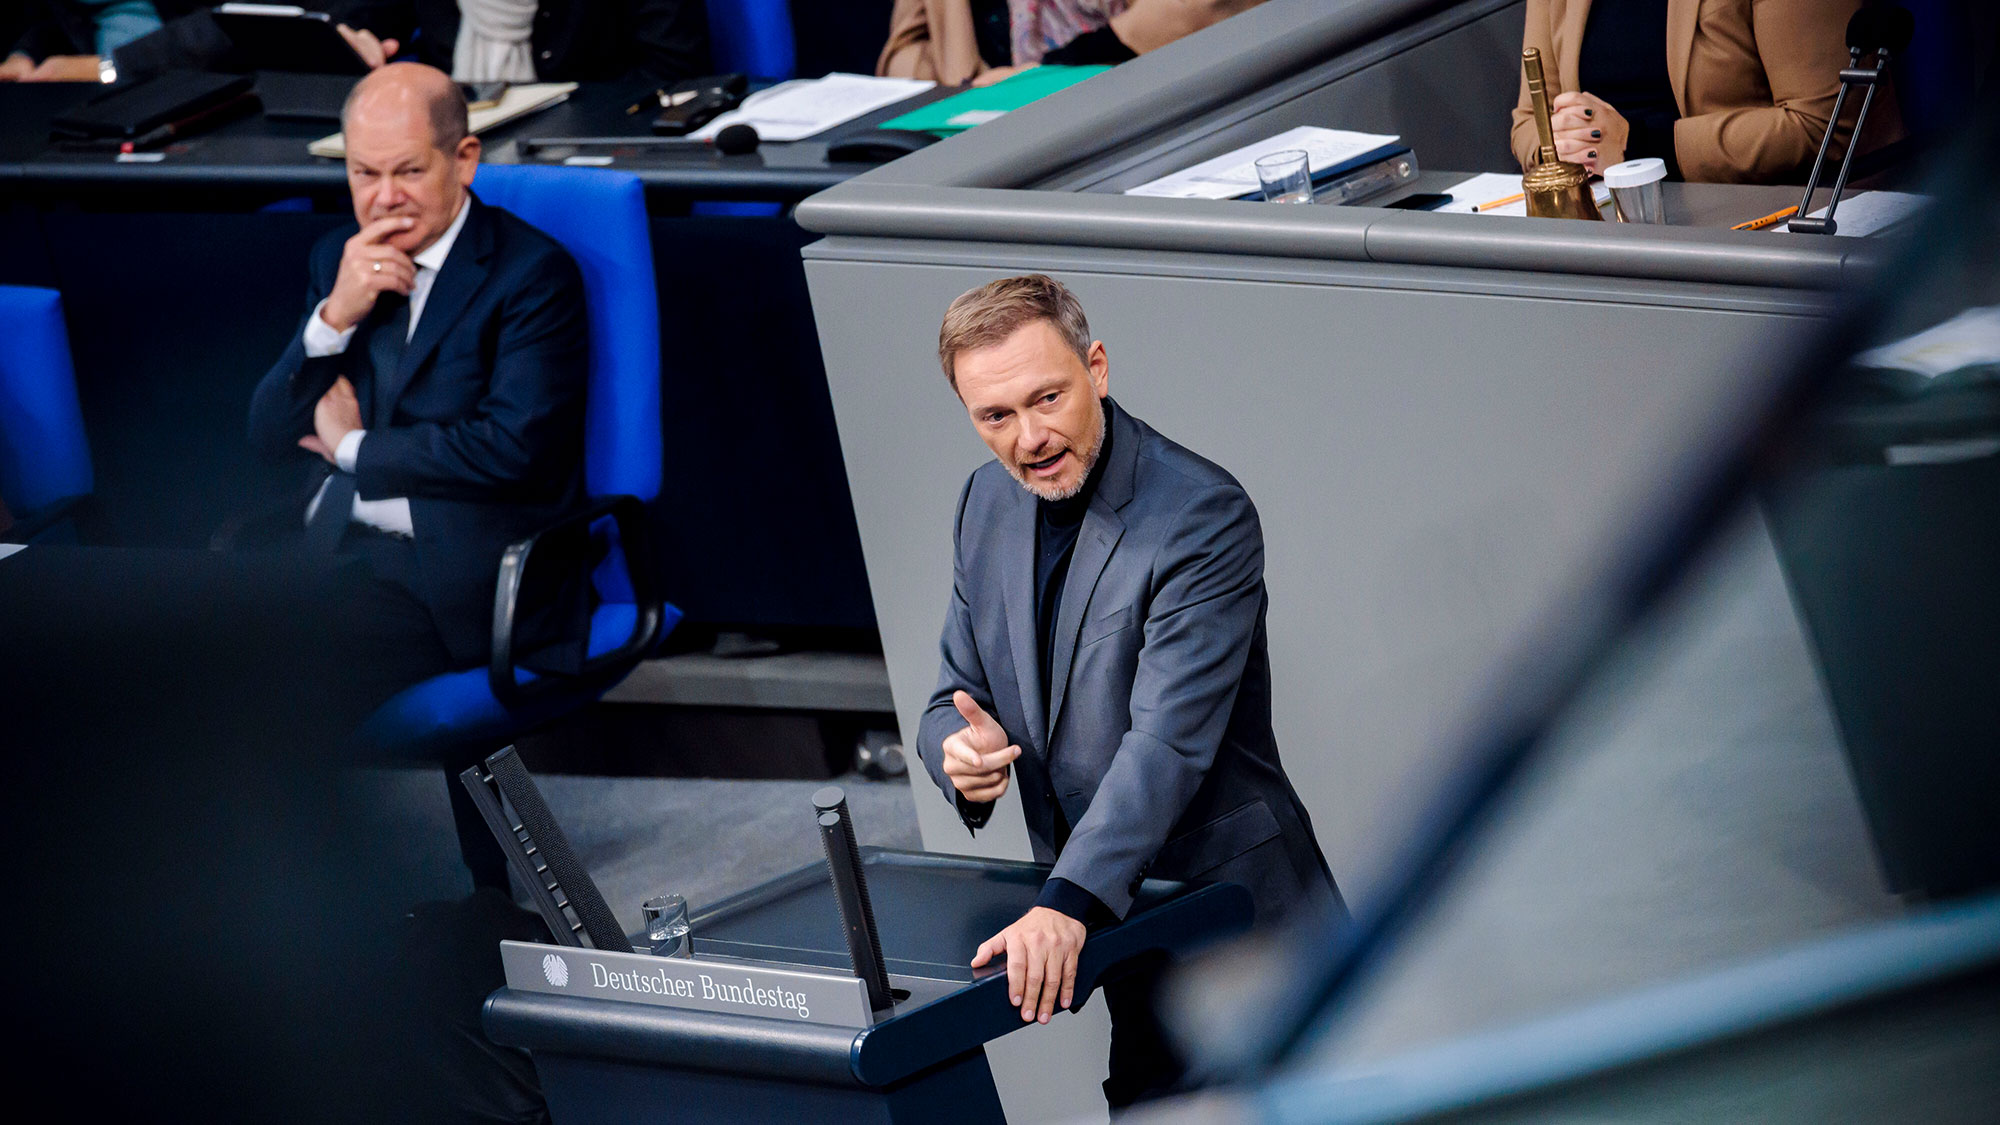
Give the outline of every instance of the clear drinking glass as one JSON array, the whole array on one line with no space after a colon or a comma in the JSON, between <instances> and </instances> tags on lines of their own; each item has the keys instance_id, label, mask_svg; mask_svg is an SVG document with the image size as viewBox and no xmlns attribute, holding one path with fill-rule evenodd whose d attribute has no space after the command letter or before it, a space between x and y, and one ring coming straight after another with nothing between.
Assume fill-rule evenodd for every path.
<instances>
[{"instance_id":1,"label":"clear drinking glass","mask_svg":"<svg viewBox=\"0 0 2000 1125\"><path fill-rule=\"evenodd\" d=\"M1302 150L1281 150L1257 159L1254 163L1265 201L1277 203L1312 203L1313 195L1307 153Z\"/></svg>"},{"instance_id":2,"label":"clear drinking glass","mask_svg":"<svg viewBox=\"0 0 2000 1125\"><path fill-rule=\"evenodd\" d=\"M685 956L689 954L691 943L688 936L690 929L688 907L683 895L669 894L648 899L642 903L642 914L645 921L647 937L655 955L670 956Z\"/></svg>"}]
</instances>

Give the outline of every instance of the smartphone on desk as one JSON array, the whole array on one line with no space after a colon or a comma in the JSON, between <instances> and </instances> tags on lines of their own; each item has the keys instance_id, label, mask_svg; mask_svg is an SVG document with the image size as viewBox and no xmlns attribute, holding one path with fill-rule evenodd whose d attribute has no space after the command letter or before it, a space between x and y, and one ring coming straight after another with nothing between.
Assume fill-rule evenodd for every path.
<instances>
[{"instance_id":1,"label":"smartphone on desk","mask_svg":"<svg viewBox=\"0 0 2000 1125\"><path fill-rule=\"evenodd\" d=\"M1384 205L1386 209L1395 209L1428 211L1436 209L1452 201L1453 197L1446 193L1416 193Z\"/></svg>"}]
</instances>

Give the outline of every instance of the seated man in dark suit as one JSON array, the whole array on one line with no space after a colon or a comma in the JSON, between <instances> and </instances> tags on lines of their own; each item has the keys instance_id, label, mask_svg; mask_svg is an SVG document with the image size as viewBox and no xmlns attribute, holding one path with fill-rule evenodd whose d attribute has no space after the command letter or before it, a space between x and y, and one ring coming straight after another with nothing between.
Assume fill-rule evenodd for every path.
<instances>
[{"instance_id":1,"label":"seated man in dark suit","mask_svg":"<svg viewBox=\"0 0 2000 1125\"><path fill-rule=\"evenodd\" d=\"M313 454L299 513L307 551L365 574L327 621L330 634L356 652L353 669L369 704L439 672L488 662L498 561L507 545L553 523L583 501L582 454L588 342L583 284L575 262L555 241L503 210L485 206L468 190L481 154L458 89L444 73L419 64L393 64L358 82L343 113L347 170L358 228L336 229L316 246L310 257L307 314L300 332L253 392L249 439L268 456ZM579 661L585 604L579 588L553 601L529 630L522 652L548 645L545 667Z\"/></svg>"},{"instance_id":2,"label":"seated man in dark suit","mask_svg":"<svg viewBox=\"0 0 2000 1125\"><path fill-rule=\"evenodd\" d=\"M1143 877L1240 883L1250 891L1259 924L1328 925L1344 910L1303 806L1284 773L1272 727L1261 526L1247 493L1229 473L1149 428L1108 397L1109 360L1073 294L1047 275L997 280L960 296L944 315L938 357L975 430L996 457L969 477L956 512L953 592L942 636L943 668L916 735L920 756L969 828L982 827L1011 780L1018 785L1035 858L1054 865L1035 908L978 947L972 965L1002 958L1022 1019L1042 1019L1073 1002L1077 959L1091 923L1126 916ZM1149 974L1106 984L1113 1034L1106 1097L1114 1108L1171 1092L1184 1082L1182 1069L1152 1016Z\"/></svg>"}]
</instances>

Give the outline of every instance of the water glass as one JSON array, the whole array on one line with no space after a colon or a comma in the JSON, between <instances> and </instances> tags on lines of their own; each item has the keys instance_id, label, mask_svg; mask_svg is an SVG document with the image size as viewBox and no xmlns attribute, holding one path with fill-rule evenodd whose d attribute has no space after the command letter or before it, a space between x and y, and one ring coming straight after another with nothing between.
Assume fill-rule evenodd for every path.
<instances>
[{"instance_id":1,"label":"water glass","mask_svg":"<svg viewBox=\"0 0 2000 1125\"><path fill-rule=\"evenodd\" d=\"M670 956L687 956L691 951L689 915L687 903L683 896L675 893L647 899L642 904L642 912L645 922L647 938L655 955Z\"/></svg>"},{"instance_id":2,"label":"water glass","mask_svg":"<svg viewBox=\"0 0 2000 1125\"><path fill-rule=\"evenodd\" d=\"M1277 203L1312 203L1313 195L1307 152L1301 150L1283 150L1260 157L1253 163L1266 201Z\"/></svg>"}]
</instances>

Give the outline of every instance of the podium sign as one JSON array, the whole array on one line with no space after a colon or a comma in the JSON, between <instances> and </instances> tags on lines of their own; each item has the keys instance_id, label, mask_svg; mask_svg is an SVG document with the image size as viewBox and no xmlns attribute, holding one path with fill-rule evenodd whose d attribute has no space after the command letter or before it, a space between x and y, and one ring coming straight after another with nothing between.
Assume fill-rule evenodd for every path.
<instances>
[{"instance_id":1,"label":"podium sign","mask_svg":"<svg viewBox=\"0 0 2000 1125\"><path fill-rule=\"evenodd\" d=\"M854 976L726 962L509 941L499 943L508 987L516 990L853 1028L869 1028L873 1022L863 981Z\"/></svg>"}]
</instances>

